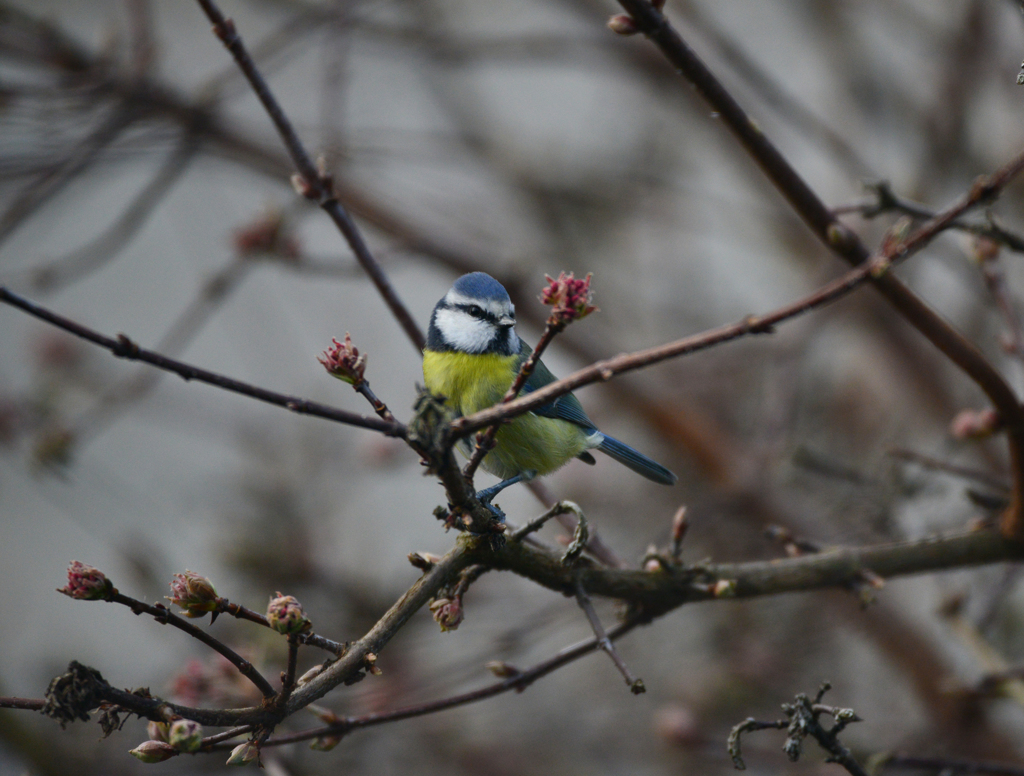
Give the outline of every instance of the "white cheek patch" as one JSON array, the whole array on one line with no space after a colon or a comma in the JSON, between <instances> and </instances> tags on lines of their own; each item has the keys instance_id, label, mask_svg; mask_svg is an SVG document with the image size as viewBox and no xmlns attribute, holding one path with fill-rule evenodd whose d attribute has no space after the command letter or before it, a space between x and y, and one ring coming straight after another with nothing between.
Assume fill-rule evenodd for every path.
<instances>
[{"instance_id":1,"label":"white cheek patch","mask_svg":"<svg viewBox=\"0 0 1024 776\"><path fill-rule=\"evenodd\" d=\"M456 350L471 353L481 353L487 350L495 335L494 327L482 320L473 317L459 310L442 308L437 310L435 324L441 333L446 343Z\"/></svg>"}]
</instances>

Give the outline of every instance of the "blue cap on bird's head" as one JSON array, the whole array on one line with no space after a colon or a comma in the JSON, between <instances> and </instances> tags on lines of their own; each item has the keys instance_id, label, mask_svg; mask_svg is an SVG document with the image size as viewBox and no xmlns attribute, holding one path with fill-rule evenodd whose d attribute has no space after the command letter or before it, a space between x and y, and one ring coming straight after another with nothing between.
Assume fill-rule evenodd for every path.
<instances>
[{"instance_id":1,"label":"blue cap on bird's head","mask_svg":"<svg viewBox=\"0 0 1024 776\"><path fill-rule=\"evenodd\" d=\"M510 299L506 289L496 280L488 274L479 271L464 275L456 280L452 287L455 292L469 298L487 300L506 301Z\"/></svg>"}]
</instances>

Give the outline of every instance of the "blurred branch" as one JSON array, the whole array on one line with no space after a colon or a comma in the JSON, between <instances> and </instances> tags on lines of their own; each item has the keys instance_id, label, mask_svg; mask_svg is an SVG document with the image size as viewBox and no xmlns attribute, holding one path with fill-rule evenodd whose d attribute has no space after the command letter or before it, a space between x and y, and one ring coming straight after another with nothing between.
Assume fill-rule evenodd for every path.
<instances>
[{"instance_id":1,"label":"blurred branch","mask_svg":"<svg viewBox=\"0 0 1024 776\"><path fill-rule=\"evenodd\" d=\"M951 347L966 359L977 374L1000 400L996 404L1001 413L1009 403L1010 409L1004 420L1011 429L1011 439L1024 442L1024 417L1011 388L973 345L939 319L889 272L895 262L904 260L920 250L962 212L968 210L989 195L990 187L999 190L1024 168L1024 155L1020 155L984 182L976 183L965 196L902 240L890 242L875 256L867 255L851 270L812 293L784 307L760 316L751 315L738 322L662 345L600 361L513 401L495 406L453 421L452 426L456 438L463 437L482 427L535 409L557 397L588 384L611 379L615 375L639 369L661 361L702 350L749 335L771 333L775 325L835 301L869 280L876 283L891 280L898 284L900 298L933 317L939 328L929 329L934 334L947 337ZM860 241L839 224L843 234L863 248ZM1014 473L1024 479L1024 470Z\"/></svg>"},{"instance_id":2,"label":"blurred branch","mask_svg":"<svg viewBox=\"0 0 1024 776\"><path fill-rule=\"evenodd\" d=\"M889 450L889 455L897 459L914 463L926 469L945 472L954 476L975 481L1001 491L1009 491L1009 486L1004 479L984 471L948 462L910 450L894 448Z\"/></svg>"},{"instance_id":3,"label":"blurred branch","mask_svg":"<svg viewBox=\"0 0 1024 776\"><path fill-rule=\"evenodd\" d=\"M905 214L922 221L932 219L936 216L936 211L924 205L900 196L893 192L889 181L878 181L867 186L874 193L875 199L858 204L832 208L836 216L845 213L858 213L866 218L873 218L884 213L895 212ZM987 220L984 224L956 219L949 224L949 228L982 237L986 237L1016 252L1024 252L1024 237L1003 227L997 223L991 214L987 214Z\"/></svg>"},{"instance_id":4,"label":"blurred branch","mask_svg":"<svg viewBox=\"0 0 1024 776\"><path fill-rule=\"evenodd\" d=\"M637 30L647 36L716 111L751 157L825 246L852 265L857 266L869 262L871 253L860 239L840 222L699 58L686 44L661 13L645 0L619 0L620 5L628 12ZM891 273L880 273L872 276L875 287L921 332L985 392L1007 424L1014 487L1011 503L1003 516L1002 529L1008 536L1024 535L1024 414L1014 392L999 373L977 348L956 331ZM1024 155L1020 155L993 175L979 178L959 202L917 230L907 239L907 243L922 246L967 210L980 203L992 201L1024 166Z\"/></svg>"},{"instance_id":5,"label":"blurred branch","mask_svg":"<svg viewBox=\"0 0 1024 776\"><path fill-rule=\"evenodd\" d=\"M386 274L371 253L357 226L333 190L333 183L328 175L319 171L306 151L291 123L269 88L247 51L231 20L224 17L213 0L197 0L214 26L214 32L232 54L276 127L297 169L304 186L303 195L319 204L334 222L345 238L359 262L370 277L393 315L417 350L421 351L425 343L424 335L395 290Z\"/></svg>"},{"instance_id":6,"label":"blurred branch","mask_svg":"<svg viewBox=\"0 0 1024 776\"><path fill-rule=\"evenodd\" d=\"M880 773L890 770L932 771L950 776L968 776L972 774L984 774L988 776L1024 776L1024 767L1018 764L930 757L924 757L896 754L885 754L872 759L873 773Z\"/></svg>"},{"instance_id":7,"label":"blurred branch","mask_svg":"<svg viewBox=\"0 0 1024 776\"><path fill-rule=\"evenodd\" d=\"M87 327L51 312L23 298L0 286L0 302L5 303L106 349L119 358L141 361L177 374L186 380L197 380L236 393L285 408L300 414L306 414L346 424L378 431L388 436L405 437L405 426L398 422L388 422L379 418L363 416L296 397L284 395L223 376L164 356L158 353L140 348L123 334L114 340Z\"/></svg>"},{"instance_id":8,"label":"blurred branch","mask_svg":"<svg viewBox=\"0 0 1024 776\"><path fill-rule=\"evenodd\" d=\"M22 272L29 277L32 288L40 292L52 292L60 289L113 260L143 226L150 215L185 172L197 152L197 138L190 134L184 137L145 187L135 196L119 218L93 240L64 256L37 267L33 267Z\"/></svg>"}]
</instances>

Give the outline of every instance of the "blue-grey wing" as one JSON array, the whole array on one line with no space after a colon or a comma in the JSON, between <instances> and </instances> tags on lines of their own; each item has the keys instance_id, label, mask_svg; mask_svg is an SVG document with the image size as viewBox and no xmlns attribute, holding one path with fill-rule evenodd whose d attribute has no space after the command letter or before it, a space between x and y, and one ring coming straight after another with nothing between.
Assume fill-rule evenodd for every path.
<instances>
[{"instance_id":1,"label":"blue-grey wing","mask_svg":"<svg viewBox=\"0 0 1024 776\"><path fill-rule=\"evenodd\" d=\"M576 397L570 393L560 397L534 410L535 414L545 417L559 419L573 423L586 429L592 429L596 428L583 409ZM554 376L541 360L537 365L532 375L527 381L521 393L524 395L547 385L556 380ZM522 342L520 355L525 359L533 350L527 345Z\"/></svg>"}]
</instances>

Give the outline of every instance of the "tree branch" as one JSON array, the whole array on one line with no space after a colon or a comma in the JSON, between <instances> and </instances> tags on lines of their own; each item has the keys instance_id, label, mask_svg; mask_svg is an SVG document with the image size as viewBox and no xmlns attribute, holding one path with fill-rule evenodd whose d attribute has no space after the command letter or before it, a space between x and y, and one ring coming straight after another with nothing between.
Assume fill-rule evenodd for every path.
<instances>
[{"instance_id":1,"label":"tree branch","mask_svg":"<svg viewBox=\"0 0 1024 776\"><path fill-rule=\"evenodd\" d=\"M348 243L360 264L370 277L393 315L419 352L425 344L425 337L409 311L398 295L387 275L371 253L359 229L333 190L329 176L318 170L307 152L289 120L247 51L231 20L224 16L213 0L196 0L212 23L214 32L232 54L278 131L307 189L303 195L316 201L334 222Z\"/></svg>"},{"instance_id":2,"label":"tree branch","mask_svg":"<svg viewBox=\"0 0 1024 776\"><path fill-rule=\"evenodd\" d=\"M862 241L839 221L668 22L666 18L646 0L619 0L620 5L630 14L637 30L649 38L682 76L693 85L816 236L834 253L854 266L864 264L872 255ZM876 288L916 328L982 388L1007 424L1014 487L1011 503L1003 517L1002 529L1007 536L1024 536L1024 415L1013 391L1000 374L976 348L891 274L872 277ZM1023 154L993 176L980 178L959 206L947 209L945 223L928 223L915 232L908 242L931 230L932 236L953 223L959 215L975 204L993 199L1024 166Z\"/></svg>"},{"instance_id":3,"label":"tree branch","mask_svg":"<svg viewBox=\"0 0 1024 776\"><path fill-rule=\"evenodd\" d=\"M389 422L379 418L360 415L296 397L280 394L217 374L139 347L123 334L113 339L83 325L52 312L0 286L0 301L108 350L117 357L144 362L177 374L185 380L197 380L219 388L282 407L297 413L309 415L380 432L388 436L404 438L406 429L404 425L396 421Z\"/></svg>"}]
</instances>

